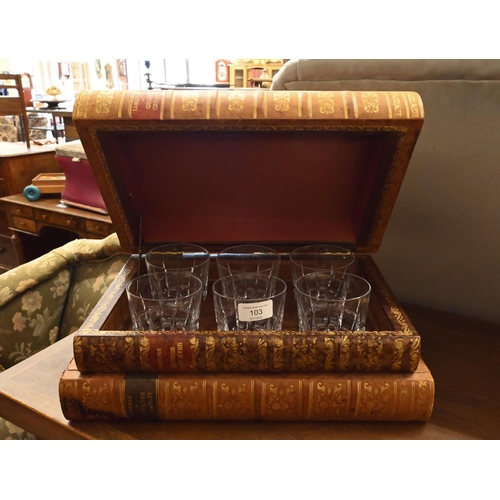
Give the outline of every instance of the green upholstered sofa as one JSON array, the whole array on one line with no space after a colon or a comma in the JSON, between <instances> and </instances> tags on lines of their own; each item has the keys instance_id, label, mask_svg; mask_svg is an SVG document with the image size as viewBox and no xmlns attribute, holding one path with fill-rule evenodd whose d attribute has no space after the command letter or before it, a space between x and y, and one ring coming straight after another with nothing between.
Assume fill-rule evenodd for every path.
<instances>
[{"instance_id":1,"label":"green upholstered sofa","mask_svg":"<svg viewBox=\"0 0 500 500\"><path fill-rule=\"evenodd\" d=\"M77 239L30 262L17 267L0 276L0 371L6 370L15 364L38 352L78 329L117 275L130 256L122 252L116 233L101 240ZM36 437L0 417L0 439L33 439Z\"/></svg>"}]
</instances>

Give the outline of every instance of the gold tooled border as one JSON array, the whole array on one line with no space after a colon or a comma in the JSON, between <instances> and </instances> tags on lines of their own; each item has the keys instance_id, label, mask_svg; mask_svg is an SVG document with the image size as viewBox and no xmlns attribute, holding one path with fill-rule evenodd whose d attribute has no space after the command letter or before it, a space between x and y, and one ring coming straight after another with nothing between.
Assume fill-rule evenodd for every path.
<instances>
[{"instance_id":1,"label":"gold tooled border","mask_svg":"<svg viewBox=\"0 0 500 500\"><path fill-rule=\"evenodd\" d=\"M416 371L421 355L421 339L415 329L411 328L395 299L383 280L378 269L373 262L364 261L362 265L370 267L370 279L372 286L375 285L385 301L388 307L393 319L399 326L401 330L396 333L407 335L413 337L410 350L410 362L409 366L411 371ZM394 369L399 362L399 352L395 348L393 362Z\"/></svg>"}]
</instances>

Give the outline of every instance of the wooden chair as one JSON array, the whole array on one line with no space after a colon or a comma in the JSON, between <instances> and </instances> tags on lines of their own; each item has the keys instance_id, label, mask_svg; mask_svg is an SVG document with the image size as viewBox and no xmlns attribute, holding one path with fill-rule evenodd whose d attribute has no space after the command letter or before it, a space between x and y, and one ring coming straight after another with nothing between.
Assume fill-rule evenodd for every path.
<instances>
[{"instance_id":1,"label":"wooden chair","mask_svg":"<svg viewBox=\"0 0 500 500\"><path fill-rule=\"evenodd\" d=\"M30 148L29 130L29 126L22 82L22 75L16 74L0 74L0 89L7 89L8 95L0 95L0 116L21 116L21 127L27 148ZM10 88L17 91L17 96L11 96Z\"/></svg>"}]
</instances>

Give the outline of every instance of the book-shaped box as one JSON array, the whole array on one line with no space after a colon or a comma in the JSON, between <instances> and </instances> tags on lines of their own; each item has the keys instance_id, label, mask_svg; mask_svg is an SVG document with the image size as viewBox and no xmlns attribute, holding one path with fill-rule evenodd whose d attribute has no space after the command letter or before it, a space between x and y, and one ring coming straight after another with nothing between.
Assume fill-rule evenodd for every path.
<instances>
[{"instance_id":1,"label":"book-shaped box","mask_svg":"<svg viewBox=\"0 0 500 500\"><path fill-rule=\"evenodd\" d=\"M379 247L423 122L423 103L415 92L371 92L171 90L167 91L83 91L78 94L72 117L123 248L131 254L131 259L74 338L75 362L73 369L83 373L113 374L117 377L161 374L181 377L196 373L202 379L224 374L268 377L301 375L336 377L372 376L413 377L413 386L402 391L416 399L419 387L428 387L427 410L408 419L423 420L431 414L434 390L432 377L420 358L420 338L369 255ZM259 341L257 334L217 333L211 296L203 302L199 332L190 332L174 343L175 336L131 331L124 285L132 278L145 272L142 255L150 249L166 242L197 243L209 249L214 257L223 248L242 243L259 243L273 248L282 254L281 277L290 283L289 252L302 245L321 242L335 243L356 252L358 273L373 285L366 332L333 332L314 341L299 332L293 294L288 294L282 332L269 332ZM268 345L259 354L250 348L255 342ZM215 266L211 267L211 282L216 278ZM234 347L228 355L228 342Z\"/></svg>"},{"instance_id":2,"label":"book-shaped box","mask_svg":"<svg viewBox=\"0 0 500 500\"><path fill-rule=\"evenodd\" d=\"M417 369L420 357L420 337L408 318L398 305L387 284L369 256L358 256L357 272L373 284L366 331L317 332L309 334L298 332L298 316L285 261L280 269L290 288L286 298L283 330L278 332L247 331L231 332L217 332L210 283L208 297L202 304L200 324L201 331L176 333L153 332L132 332L125 290L126 283L139 272L139 258L131 258L101 302L73 338L76 367L83 373L188 373L253 372L270 373L303 372L335 373L360 372L411 373ZM105 320L102 328L95 327Z\"/></svg>"},{"instance_id":3,"label":"book-shaped box","mask_svg":"<svg viewBox=\"0 0 500 500\"><path fill-rule=\"evenodd\" d=\"M432 413L435 391L433 377L420 356L420 338L403 311L398 306L369 256L359 256L376 291L371 301L369 332L334 332L330 335L319 335L315 344L310 337L291 330L297 320L292 297L288 297L283 332L237 332L224 334L215 331L210 295L203 303L200 324L213 330L180 334L131 331L125 286L138 272L140 257L134 256L127 263L73 339L75 357L61 376L59 390L62 411L69 421L104 421L144 419L159 420L302 420L317 421L340 420L363 421L427 421ZM324 351L330 338L329 357ZM376 330L383 326L392 330Z\"/></svg>"}]
</instances>

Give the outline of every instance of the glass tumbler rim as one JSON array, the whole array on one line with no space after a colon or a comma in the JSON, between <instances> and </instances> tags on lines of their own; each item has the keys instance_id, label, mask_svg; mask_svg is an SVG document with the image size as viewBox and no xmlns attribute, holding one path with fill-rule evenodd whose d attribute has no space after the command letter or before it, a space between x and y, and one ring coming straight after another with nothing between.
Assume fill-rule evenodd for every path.
<instances>
[{"instance_id":1,"label":"glass tumbler rim","mask_svg":"<svg viewBox=\"0 0 500 500\"><path fill-rule=\"evenodd\" d=\"M241 273L239 274L225 276L217 279L212 286L212 292L219 297L230 300L237 300L243 302L255 302L259 300L275 298L287 292L287 285L285 281L278 277L270 276L266 274L246 273ZM281 291L276 291L264 297L258 299L254 298L236 298L217 291L216 286L223 282L228 281L240 280L243 278L261 278L267 280L272 280L276 283L279 283L282 287Z\"/></svg>"},{"instance_id":2,"label":"glass tumbler rim","mask_svg":"<svg viewBox=\"0 0 500 500\"><path fill-rule=\"evenodd\" d=\"M147 267L153 270L153 272L164 271L182 271L189 272L195 269L198 270L202 270L209 265L211 256L210 252L205 248L199 245L190 243L168 243L153 248L147 252L144 256ZM191 248L195 251L199 251L202 255L193 257L200 260L192 266L180 267L166 267L158 262L152 262L155 256L161 259L161 250L164 249L166 250L170 248L174 249L177 247L184 247Z\"/></svg>"},{"instance_id":3,"label":"glass tumbler rim","mask_svg":"<svg viewBox=\"0 0 500 500\"><path fill-rule=\"evenodd\" d=\"M207 249L204 247L196 243L185 242L183 241L176 242L174 241L175 242L163 243L152 248L148 252L148 253L152 252L161 248L168 247L182 246L193 247L201 250L205 252L209 253Z\"/></svg>"},{"instance_id":4,"label":"glass tumbler rim","mask_svg":"<svg viewBox=\"0 0 500 500\"><path fill-rule=\"evenodd\" d=\"M256 243L241 243L243 244L232 245L228 247L227 247L219 252L219 256L221 254L237 248L244 248L246 247L251 248L255 248L264 250L273 254L277 254L279 257L279 253L275 250L270 247Z\"/></svg>"},{"instance_id":5,"label":"glass tumbler rim","mask_svg":"<svg viewBox=\"0 0 500 500\"><path fill-rule=\"evenodd\" d=\"M367 286L367 290L363 293L358 293L355 297L334 299L320 299L329 302L343 302L356 301L368 296L371 294L372 286L366 279L361 276L355 274L349 273L345 273L343 276L344 280L346 278L350 279L354 278L359 280ZM299 289L298 286L299 282L303 282L306 278L314 276L323 276L327 278L333 276L327 272L321 271L316 272L308 273L299 277L296 281L294 286L294 290L302 296L305 297L310 297L311 295Z\"/></svg>"},{"instance_id":6,"label":"glass tumbler rim","mask_svg":"<svg viewBox=\"0 0 500 500\"><path fill-rule=\"evenodd\" d=\"M259 244L250 243L244 244L233 245L222 250L216 255L216 261L219 277L229 274L239 275L249 273L268 274L277 276L281 263L281 257L279 253L272 248ZM257 264L257 271L247 268ZM243 265L243 269L238 268Z\"/></svg>"},{"instance_id":7,"label":"glass tumbler rim","mask_svg":"<svg viewBox=\"0 0 500 500\"><path fill-rule=\"evenodd\" d=\"M297 256L301 254L308 255L306 251L315 249L317 253L317 251L323 249L334 249L344 251L341 253L347 257L350 257L350 261L347 265L352 264L355 260L355 254L350 250L346 248L339 245L324 243L317 243L315 244L303 245L303 246L296 248L290 253L290 259L293 263L297 263ZM309 255L314 257L314 252Z\"/></svg>"},{"instance_id":8,"label":"glass tumbler rim","mask_svg":"<svg viewBox=\"0 0 500 500\"><path fill-rule=\"evenodd\" d=\"M221 258L226 256L226 254L231 255L233 250L240 249L245 249L243 248L262 250L262 255L269 255L273 256L273 255L277 257L277 261L280 262L281 258L280 254L275 250L269 247L263 245L255 244L240 244L238 245L234 245L226 248L220 251L217 255L216 260L219 265ZM237 255L237 252L234 252L234 255ZM240 254L244 255L244 251Z\"/></svg>"},{"instance_id":9,"label":"glass tumbler rim","mask_svg":"<svg viewBox=\"0 0 500 500\"><path fill-rule=\"evenodd\" d=\"M203 283L200 278L190 272L174 270L168 270L166 271L161 271L153 273L147 273L139 275L131 279L126 285L126 293L134 297L140 299L144 299L139 294L130 290L132 284L137 283L141 279L149 278L156 275L160 276L171 275L184 276L194 280L197 284L196 290L193 291L186 295L182 298L188 298L202 291L204 287ZM164 299L156 299L152 297L145 300L166 300Z\"/></svg>"}]
</instances>

